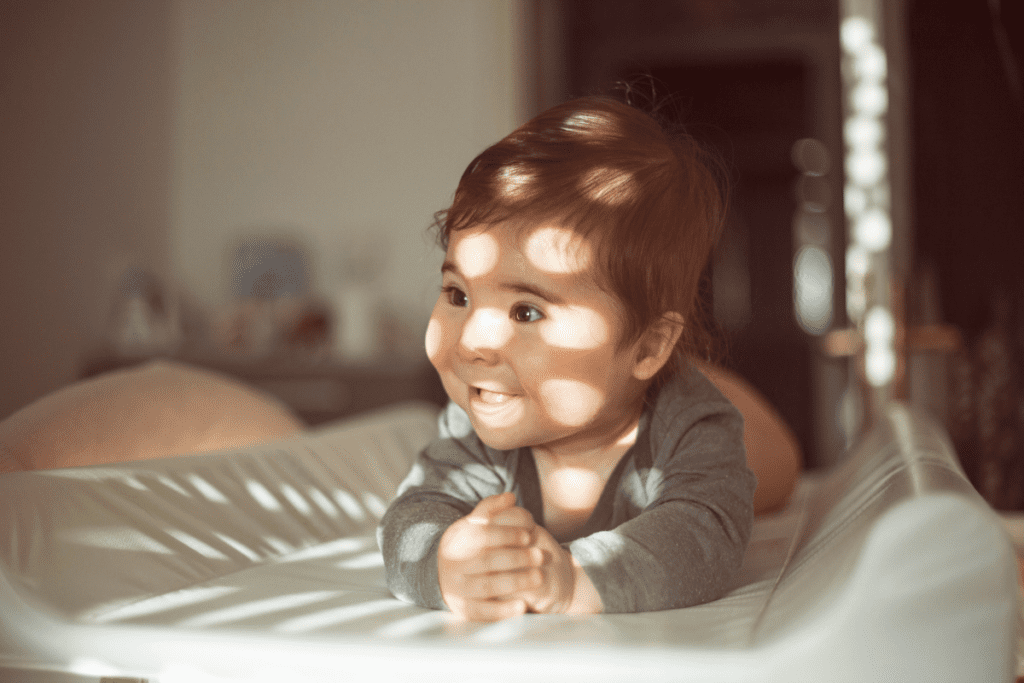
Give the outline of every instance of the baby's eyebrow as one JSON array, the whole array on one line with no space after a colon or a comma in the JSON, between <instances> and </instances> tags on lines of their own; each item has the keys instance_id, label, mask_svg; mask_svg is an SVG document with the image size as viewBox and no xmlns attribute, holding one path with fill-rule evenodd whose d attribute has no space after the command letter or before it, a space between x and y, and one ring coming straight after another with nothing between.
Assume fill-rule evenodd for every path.
<instances>
[{"instance_id":1,"label":"baby's eyebrow","mask_svg":"<svg viewBox=\"0 0 1024 683\"><path fill-rule=\"evenodd\" d=\"M522 281L499 282L497 287L502 290L533 295L555 305L566 305L568 300L564 297L548 289L542 287L534 283ZM457 276L462 277L461 273L455 263L447 260L441 266L441 273L449 272Z\"/></svg>"},{"instance_id":2,"label":"baby's eyebrow","mask_svg":"<svg viewBox=\"0 0 1024 683\"><path fill-rule=\"evenodd\" d=\"M498 285L499 289L519 293L531 294L548 302L555 305L564 305L568 302L565 298L549 290L544 289L532 283L517 281L502 283Z\"/></svg>"}]
</instances>

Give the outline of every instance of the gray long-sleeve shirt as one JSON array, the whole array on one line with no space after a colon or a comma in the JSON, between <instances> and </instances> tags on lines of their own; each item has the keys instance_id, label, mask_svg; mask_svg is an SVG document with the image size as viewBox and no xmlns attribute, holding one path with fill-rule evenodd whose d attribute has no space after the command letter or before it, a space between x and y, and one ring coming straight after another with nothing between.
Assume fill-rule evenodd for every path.
<instances>
[{"instance_id":1,"label":"gray long-sleeve shirt","mask_svg":"<svg viewBox=\"0 0 1024 683\"><path fill-rule=\"evenodd\" d=\"M740 566L752 525L755 478L746 463L741 414L702 374L691 368L669 382L650 399L641 417L637 440L614 469L589 520L564 545L592 580L608 613L654 611L704 603L722 596ZM450 524L469 513L484 497L510 491L535 520L544 520L541 486L530 448L500 451L484 445L473 431L467 415L452 402L439 416L439 438L422 451L377 529L377 538L384 557L388 587L399 599L435 609L445 609L438 582L437 554L440 537Z\"/></svg>"}]
</instances>

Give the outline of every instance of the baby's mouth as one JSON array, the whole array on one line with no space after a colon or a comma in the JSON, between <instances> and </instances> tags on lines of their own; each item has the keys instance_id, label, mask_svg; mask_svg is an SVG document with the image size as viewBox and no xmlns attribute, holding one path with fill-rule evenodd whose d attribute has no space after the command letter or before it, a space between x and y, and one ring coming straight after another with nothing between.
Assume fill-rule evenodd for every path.
<instances>
[{"instance_id":1,"label":"baby's mouth","mask_svg":"<svg viewBox=\"0 0 1024 683\"><path fill-rule=\"evenodd\" d=\"M477 387L473 387L474 391L481 402L493 405L497 405L505 403L513 399L516 395L512 394L491 391Z\"/></svg>"}]
</instances>

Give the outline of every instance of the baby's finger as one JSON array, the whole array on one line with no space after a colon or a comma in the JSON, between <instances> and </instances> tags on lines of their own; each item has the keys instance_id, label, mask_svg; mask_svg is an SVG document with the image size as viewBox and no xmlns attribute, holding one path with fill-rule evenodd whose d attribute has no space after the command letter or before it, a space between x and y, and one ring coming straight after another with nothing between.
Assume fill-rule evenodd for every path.
<instances>
[{"instance_id":1,"label":"baby's finger","mask_svg":"<svg viewBox=\"0 0 1024 683\"><path fill-rule=\"evenodd\" d=\"M544 555L540 548L503 548L481 554L480 556L464 563L465 573L472 576L500 572L509 572L542 566L544 559Z\"/></svg>"},{"instance_id":2,"label":"baby's finger","mask_svg":"<svg viewBox=\"0 0 1024 683\"><path fill-rule=\"evenodd\" d=\"M535 522L530 512L521 507L514 506L503 510L492 516L491 521L493 524L528 528L532 528Z\"/></svg>"},{"instance_id":3,"label":"baby's finger","mask_svg":"<svg viewBox=\"0 0 1024 683\"><path fill-rule=\"evenodd\" d=\"M510 599L508 600L465 600L462 605L462 616L472 621L489 622L503 620L524 614L527 608L525 602L519 599Z\"/></svg>"},{"instance_id":4,"label":"baby's finger","mask_svg":"<svg viewBox=\"0 0 1024 683\"><path fill-rule=\"evenodd\" d=\"M482 548L510 548L527 546L531 543L532 537L529 531L520 527L488 525L481 528L480 544Z\"/></svg>"},{"instance_id":5,"label":"baby's finger","mask_svg":"<svg viewBox=\"0 0 1024 683\"><path fill-rule=\"evenodd\" d=\"M464 580L462 594L468 599L485 599L509 596L535 588L543 582L543 573L537 568L533 568L511 571L467 575Z\"/></svg>"},{"instance_id":6,"label":"baby's finger","mask_svg":"<svg viewBox=\"0 0 1024 683\"><path fill-rule=\"evenodd\" d=\"M493 516L515 505L515 497L513 493L509 492L488 496L481 500L467 517L471 521L478 523L486 523L490 521Z\"/></svg>"}]
</instances>

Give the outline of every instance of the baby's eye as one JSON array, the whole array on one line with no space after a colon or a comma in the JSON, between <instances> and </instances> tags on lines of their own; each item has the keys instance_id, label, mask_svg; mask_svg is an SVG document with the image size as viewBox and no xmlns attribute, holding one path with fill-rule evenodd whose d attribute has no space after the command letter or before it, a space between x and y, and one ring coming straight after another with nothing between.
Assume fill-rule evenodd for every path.
<instances>
[{"instance_id":1,"label":"baby's eye","mask_svg":"<svg viewBox=\"0 0 1024 683\"><path fill-rule=\"evenodd\" d=\"M544 317L542 312L534 306L527 304L518 304L511 309L510 318L517 322L536 322Z\"/></svg>"},{"instance_id":2,"label":"baby's eye","mask_svg":"<svg viewBox=\"0 0 1024 683\"><path fill-rule=\"evenodd\" d=\"M468 297L459 288L452 286L442 287L442 291L446 298L449 304L458 307L464 307L468 305Z\"/></svg>"}]
</instances>

